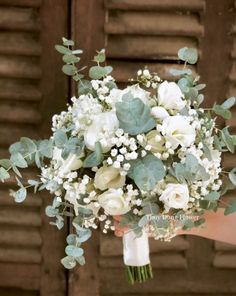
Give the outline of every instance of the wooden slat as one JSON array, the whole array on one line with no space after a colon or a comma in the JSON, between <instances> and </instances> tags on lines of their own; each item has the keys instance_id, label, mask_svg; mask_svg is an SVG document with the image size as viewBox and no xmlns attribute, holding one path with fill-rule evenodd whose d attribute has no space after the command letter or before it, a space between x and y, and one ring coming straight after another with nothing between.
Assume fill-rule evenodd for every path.
<instances>
[{"instance_id":1,"label":"wooden slat","mask_svg":"<svg viewBox=\"0 0 236 296\"><path fill-rule=\"evenodd\" d=\"M226 167L228 169L232 168L236 166L236 160L235 155L228 152L229 153L225 153L224 158L224 163L223 161L224 167Z\"/></svg>"},{"instance_id":2,"label":"wooden slat","mask_svg":"<svg viewBox=\"0 0 236 296\"><path fill-rule=\"evenodd\" d=\"M35 249L31 249L15 248L15 249L7 247L5 248L0 247L0 260L1 262L10 263L28 263L39 264L41 261L41 257L40 250Z\"/></svg>"},{"instance_id":3,"label":"wooden slat","mask_svg":"<svg viewBox=\"0 0 236 296\"><path fill-rule=\"evenodd\" d=\"M37 31L40 29L39 18L37 11L31 8L19 8L11 7L13 8L7 7L0 7L0 29L4 29L18 31Z\"/></svg>"},{"instance_id":4,"label":"wooden slat","mask_svg":"<svg viewBox=\"0 0 236 296\"><path fill-rule=\"evenodd\" d=\"M171 68L182 69L184 65L172 64L158 63L154 63L146 62L148 63L141 62L137 63L128 61L127 62L123 61L118 61L108 60L108 65L109 63L113 67L113 71L112 74L118 82L122 82L127 83L130 78L135 78L137 75L137 71L140 69L144 69L146 66L150 71L151 72L156 72L163 80L166 79L172 80L175 78L174 77L170 75L169 71ZM191 69L194 70L193 66Z\"/></svg>"},{"instance_id":5,"label":"wooden slat","mask_svg":"<svg viewBox=\"0 0 236 296\"><path fill-rule=\"evenodd\" d=\"M220 254L216 254L213 261L213 266L217 268L234 269L236 269L236 253L228 253L230 254L224 253L218 253Z\"/></svg>"},{"instance_id":6,"label":"wooden slat","mask_svg":"<svg viewBox=\"0 0 236 296\"><path fill-rule=\"evenodd\" d=\"M10 225L29 226L40 227L42 223L41 220L40 214L38 212L26 210L25 211L24 206L22 206L22 209L6 208L2 209L1 207L0 212L0 222L1 224Z\"/></svg>"},{"instance_id":7,"label":"wooden slat","mask_svg":"<svg viewBox=\"0 0 236 296\"><path fill-rule=\"evenodd\" d=\"M0 206L12 206L22 208L22 204L19 204L15 203L13 197L9 195L9 191L7 190L0 190ZM41 194L37 194L29 193L28 192L26 200L24 202L24 207L31 207L40 208L42 204L42 199L40 195Z\"/></svg>"},{"instance_id":8,"label":"wooden slat","mask_svg":"<svg viewBox=\"0 0 236 296\"><path fill-rule=\"evenodd\" d=\"M16 287L28 290L39 290L40 284L40 266L37 264L18 264L0 263L0 264L1 286L10 287Z\"/></svg>"},{"instance_id":9,"label":"wooden slat","mask_svg":"<svg viewBox=\"0 0 236 296\"><path fill-rule=\"evenodd\" d=\"M0 124L0 143L2 147L4 145L7 146L11 145L14 142L18 141L22 136L26 136L31 138L35 138L36 137L35 133L35 129L32 127L19 126L7 124L6 125Z\"/></svg>"},{"instance_id":10,"label":"wooden slat","mask_svg":"<svg viewBox=\"0 0 236 296\"><path fill-rule=\"evenodd\" d=\"M108 34L127 34L150 35L168 35L191 36L203 36L203 28L199 22L198 16L194 15L183 15L167 13L143 12L123 12L121 13L116 11L114 14L110 13L108 21L105 25L105 32Z\"/></svg>"},{"instance_id":11,"label":"wooden slat","mask_svg":"<svg viewBox=\"0 0 236 296\"><path fill-rule=\"evenodd\" d=\"M1 0L0 3L2 5L10 6L27 7L40 7L42 3L42 0Z\"/></svg>"},{"instance_id":12,"label":"wooden slat","mask_svg":"<svg viewBox=\"0 0 236 296\"><path fill-rule=\"evenodd\" d=\"M179 49L185 46L190 47L197 47L197 39L187 37L149 36L109 35L107 45L106 52L108 58L112 58L147 59L156 59L160 60L164 59L169 60L178 60L177 53Z\"/></svg>"},{"instance_id":13,"label":"wooden slat","mask_svg":"<svg viewBox=\"0 0 236 296\"><path fill-rule=\"evenodd\" d=\"M130 10L152 10L150 11L156 10L158 11L163 10L167 11L165 10L190 11L196 11L198 12L204 10L205 6L205 1L201 0L177 0L179 1L171 0L105 0L105 7L108 9Z\"/></svg>"},{"instance_id":14,"label":"wooden slat","mask_svg":"<svg viewBox=\"0 0 236 296\"><path fill-rule=\"evenodd\" d=\"M0 54L24 55L29 56L39 56L41 53L41 45L40 45L38 36L35 34L23 32L0 32Z\"/></svg>"},{"instance_id":15,"label":"wooden slat","mask_svg":"<svg viewBox=\"0 0 236 296\"><path fill-rule=\"evenodd\" d=\"M179 254L170 254L166 255L153 255L151 256L152 266L153 268L162 269L186 269L187 267L187 263L186 259L183 255ZM103 268L122 268L124 265L122 257L100 257L99 262L100 267Z\"/></svg>"},{"instance_id":16,"label":"wooden slat","mask_svg":"<svg viewBox=\"0 0 236 296\"><path fill-rule=\"evenodd\" d=\"M163 242L152 239L149 240L150 246L150 252L152 253L169 252L179 252L187 250L189 248L189 244L187 240L186 241L184 237L180 236L175 238L170 242ZM119 256L123 254L122 247L122 239L118 238L113 235L101 235L100 240L100 254L104 257Z\"/></svg>"},{"instance_id":17,"label":"wooden slat","mask_svg":"<svg viewBox=\"0 0 236 296\"><path fill-rule=\"evenodd\" d=\"M3 100L11 100L32 101L39 101L42 97L41 91L40 91L38 86L33 84L30 84L30 81L21 79L14 79L0 78L0 88L1 90L0 95L0 99Z\"/></svg>"},{"instance_id":18,"label":"wooden slat","mask_svg":"<svg viewBox=\"0 0 236 296\"><path fill-rule=\"evenodd\" d=\"M20 103L16 105L10 104L0 104L0 114L1 114L0 118L0 122L9 123L25 123L35 125L39 124L41 120L41 115L38 110L37 106L32 106L28 104L29 105L21 103Z\"/></svg>"},{"instance_id":19,"label":"wooden slat","mask_svg":"<svg viewBox=\"0 0 236 296\"><path fill-rule=\"evenodd\" d=\"M215 250L218 251L236 251L236 246L231 244L224 243L222 242L216 241L214 245L215 246Z\"/></svg>"},{"instance_id":20,"label":"wooden slat","mask_svg":"<svg viewBox=\"0 0 236 296\"><path fill-rule=\"evenodd\" d=\"M8 226L1 227L0 225L0 233L1 231L0 240L0 245L1 247L9 245L11 246L28 247L40 247L42 243L42 240L39 229L34 228L32 229L24 229L13 227L6 227Z\"/></svg>"},{"instance_id":21,"label":"wooden slat","mask_svg":"<svg viewBox=\"0 0 236 296\"><path fill-rule=\"evenodd\" d=\"M0 77L20 78L35 79L39 79L41 76L41 72L40 68L39 59L35 58L27 57L22 57L4 56L0 56Z\"/></svg>"}]
</instances>

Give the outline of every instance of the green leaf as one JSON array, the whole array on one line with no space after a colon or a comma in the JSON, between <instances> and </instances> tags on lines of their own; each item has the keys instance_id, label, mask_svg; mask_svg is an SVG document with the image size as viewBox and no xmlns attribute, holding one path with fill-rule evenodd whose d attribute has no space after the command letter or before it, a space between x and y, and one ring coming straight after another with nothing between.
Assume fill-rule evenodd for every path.
<instances>
[{"instance_id":1,"label":"green leaf","mask_svg":"<svg viewBox=\"0 0 236 296\"><path fill-rule=\"evenodd\" d=\"M79 236L77 240L81 243L85 242L86 241L91 237L92 233L93 232L89 229L84 230L86 231L77 231L77 233Z\"/></svg>"},{"instance_id":2,"label":"green leaf","mask_svg":"<svg viewBox=\"0 0 236 296\"><path fill-rule=\"evenodd\" d=\"M101 142L96 142L95 145L95 151L87 156L83 163L83 167L86 168L94 167L97 166L102 163L102 162L104 158L102 151L102 147L100 143Z\"/></svg>"},{"instance_id":3,"label":"green leaf","mask_svg":"<svg viewBox=\"0 0 236 296\"><path fill-rule=\"evenodd\" d=\"M59 53L64 54L70 54L73 52L71 50L64 46L60 45L55 45L55 48Z\"/></svg>"},{"instance_id":4,"label":"green leaf","mask_svg":"<svg viewBox=\"0 0 236 296\"><path fill-rule=\"evenodd\" d=\"M65 253L69 256L75 257L79 257L83 255L84 252L83 249L72 245L70 245L65 248Z\"/></svg>"},{"instance_id":5,"label":"green leaf","mask_svg":"<svg viewBox=\"0 0 236 296\"><path fill-rule=\"evenodd\" d=\"M67 243L70 245L76 245L77 241L77 236L74 234L69 234L66 239Z\"/></svg>"},{"instance_id":6,"label":"green leaf","mask_svg":"<svg viewBox=\"0 0 236 296\"><path fill-rule=\"evenodd\" d=\"M67 269L73 269L76 265L76 261L74 257L70 256L67 256L61 259L61 261L62 265Z\"/></svg>"},{"instance_id":7,"label":"green leaf","mask_svg":"<svg viewBox=\"0 0 236 296\"><path fill-rule=\"evenodd\" d=\"M0 166L4 167L5 169L9 169L12 165L11 161L8 159L1 159L0 162Z\"/></svg>"},{"instance_id":8,"label":"green leaf","mask_svg":"<svg viewBox=\"0 0 236 296\"><path fill-rule=\"evenodd\" d=\"M228 110L224 108L220 105L214 104L213 109L213 110L215 113L216 114L224 118L224 119L228 119L227 120L231 118L231 112Z\"/></svg>"},{"instance_id":9,"label":"green leaf","mask_svg":"<svg viewBox=\"0 0 236 296\"><path fill-rule=\"evenodd\" d=\"M12 195L16 203L20 203L24 201L27 195L27 190L23 187L16 191L12 191L11 189L10 193L11 197Z\"/></svg>"},{"instance_id":10,"label":"green leaf","mask_svg":"<svg viewBox=\"0 0 236 296\"><path fill-rule=\"evenodd\" d=\"M184 75L188 74L186 75L191 75L192 73L193 72L189 69L182 69L184 70L176 69L170 69L169 71L171 75L176 76Z\"/></svg>"},{"instance_id":11,"label":"green leaf","mask_svg":"<svg viewBox=\"0 0 236 296\"><path fill-rule=\"evenodd\" d=\"M228 127L223 128L221 131L220 131L222 139L228 149L231 153L234 153L235 150L234 145L233 139L231 135L229 134Z\"/></svg>"},{"instance_id":12,"label":"green leaf","mask_svg":"<svg viewBox=\"0 0 236 296\"><path fill-rule=\"evenodd\" d=\"M61 148L63 148L66 143L68 140L66 133L61 130L57 130L54 134L54 139L56 147Z\"/></svg>"},{"instance_id":13,"label":"green leaf","mask_svg":"<svg viewBox=\"0 0 236 296\"><path fill-rule=\"evenodd\" d=\"M119 121L119 125L123 130L131 135L136 135L147 132L155 127L156 121L152 117L150 112L150 108L146 105L138 98L133 98L130 92L123 97L122 102L116 103L116 114Z\"/></svg>"},{"instance_id":14,"label":"green leaf","mask_svg":"<svg viewBox=\"0 0 236 296\"><path fill-rule=\"evenodd\" d=\"M178 52L178 56L180 60L187 62L190 64L195 64L197 62L198 58L198 54L197 49L193 48L183 47L185 48L181 48Z\"/></svg>"},{"instance_id":15,"label":"green leaf","mask_svg":"<svg viewBox=\"0 0 236 296\"><path fill-rule=\"evenodd\" d=\"M200 207L203 209L207 210L211 210L216 211L218 207L218 202L216 201L200 200Z\"/></svg>"},{"instance_id":16,"label":"green leaf","mask_svg":"<svg viewBox=\"0 0 236 296\"><path fill-rule=\"evenodd\" d=\"M55 217L58 213L58 209L55 208L49 205L49 207L48 205L45 209L45 214L49 217Z\"/></svg>"},{"instance_id":17,"label":"green leaf","mask_svg":"<svg viewBox=\"0 0 236 296\"><path fill-rule=\"evenodd\" d=\"M19 153L16 153L10 156L12 157L10 159L13 164L18 167L23 168L27 168L28 166L27 162L26 161L23 156Z\"/></svg>"},{"instance_id":18,"label":"green leaf","mask_svg":"<svg viewBox=\"0 0 236 296\"><path fill-rule=\"evenodd\" d=\"M7 179L10 178L10 175L5 168L1 167L0 168L0 179L3 183L4 181L5 180Z\"/></svg>"},{"instance_id":19,"label":"green leaf","mask_svg":"<svg viewBox=\"0 0 236 296\"><path fill-rule=\"evenodd\" d=\"M146 202L142 204L142 207L143 205L142 210L145 215L156 215L158 214L160 210L158 205L155 203L150 202Z\"/></svg>"},{"instance_id":20,"label":"green leaf","mask_svg":"<svg viewBox=\"0 0 236 296\"><path fill-rule=\"evenodd\" d=\"M207 157L209 161L212 161L211 151L210 150L206 144L204 142L203 144L203 150L206 157Z\"/></svg>"},{"instance_id":21,"label":"green leaf","mask_svg":"<svg viewBox=\"0 0 236 296\"><path fill-rule=\"evenodd\" d=\"M219 200L220 196L221 196L219 192L212 192L208 194L204 197L204 200L213 201Z\"/></svg>"},{"instance_id":22,"label":"green leaf","mask_svg":"<svg viewBox=\"0 0 236 296\"><path fill-rule=\"evenodd\" d=\"M64 37L62 39L64 47L65 46L74 46L74 41L73 40L69 40Z\"/></svg>"},{"instance_id":23,"label":"green leaf","mask_svg":"<svg viewBox=\"0 0 236 296\"><path fill-rule=\"evenodd\" d=\"M130 170L128 172L128 176L132 179L133 179L135 183L139 188L141 190L147 191L151 190L155 187L156 183L164 178L165 174L165 170L162 161L151 154L147 154L146 156L141 159L138 159L130 162L131 166Z\"/></svg>"},{"instance_id":24,"label":"green leaf","mask_svg":"<svg viewBox=\"0 0 236 296\"><path fill-rule=\"evenodd\" d=\"M43 140L39 142L39 149L40 155L44 157L51 158L53 153L53 141L51 140Z\"/></svg>"},{"instance_id":25,"label":"green leaf","mask_svg":"<svg viewBox=\"0 0 236 296\"><path fill-rule=\"evenodd\" d=\"M76 54L74 55L78 54L82 54L83 52L83 50L79 49L75 50L74 51L73 49L72 54Z\"/></svg>"},{"instance_id":26,"label":"green leaf","mask_svg":"<svg viewBox=\"0 0 236 296\"><path fill-rule=\"evenodd\" d=\"M94 57L94 61L98 63L101 63L105 61L106 60L105 51L106 50L102 50L95 56Z\"/></svg>"},{"instance_id":27,"label":"green leaf","mask_svg":"<svg viewBox=\"0 0 236 296\"><path fill-rule=\"evenodd\" d=\"M232 97L228 98L222 105L221 103L221 107L225 109L229 109L235 105L236 99L235 97Z\"/></svg>"},{"instance_id":28,"label":"green leaf","mask_svg":"<svg viewBox=\"0 0 236 296\"><path fill-rule=\"evenodd\" d=\"M104 67L98 66L94 66L90 68L89 73L90 78L97 80L100 79L105 76L112 72L112 67L108 66Z\"/></svg>"},{"instance_id":29,"label":"green leaf","mask_svg":"<svg viewBox=\"0 0 236 296\"><path fill-rule=\"evenodd\" d=\"M65 64L67 65L63 65L62 69L63 73L64 73L69 76L72 76L76 74L77 73L77 69L76 66L72 65Z\"/></svg>"},{"instance_id":30,"label":"green leaf","mask_svg":"<svg viewBox=\"0 0 236 296\"><path fill-rule=\"evenodd\" d=\"M143 216L140 220L139 219L138 226L143 228L146 224L148 224L150 220L148 216L149 215L147 215Z\"/></svg>"},{"instance_id":31,"label":"green leaf","mask_svg":"<svg viewBox=\"0 0 236 296\"><path fill-rule=\"evenodd\" d=\"M65 63L69 64L76 63L80 61L80 58L75 56L76 55L70 54L66 54L68 55L64 55L62 58Z\"/></svg>"},{"instance_id":32,"label":"green leaf","mask_svg":"<svg viewBox=\"0 0 236 296\"><path fill-rule=\"evenodd\" d=\"M87 94L91 92L92 88L91 82L89 80L85 80L85 79L81 81L79 81L78 86L78 94L79 96L85 94Z\"/></svg>"},{"instance_id":33,"label":"green leaf","mask_svg":"<svg viewBox=\"0 0 236 296\"><path fill-rule=\"evenodd\" d=\"M79 256L81 257L77 257L75 258L78 263L82 266L85 265L86 261L85 262L85 257L83 256Z\"/></svg>"},{"instance_id":34,"label":"green leaf","mask_svg":"<svg viewBox=\"0 0 236 296\"><path fill-rule=\"evenodd\" d=\"M232 213L236 212L236 201L235 199L231 201L225 209L224 214L224 215L228 215Z\"/></svg>"},{"instance_id":35,"label":"green leaf","mask_svg":"<svg viewBox=\"0 0 236 296\"><path fill-rule=\"evenodd\" d=\"M229 178L232 183L232 184L236 186L236 168L233 168L229 173Z\"/></svg>"}]
</instances>

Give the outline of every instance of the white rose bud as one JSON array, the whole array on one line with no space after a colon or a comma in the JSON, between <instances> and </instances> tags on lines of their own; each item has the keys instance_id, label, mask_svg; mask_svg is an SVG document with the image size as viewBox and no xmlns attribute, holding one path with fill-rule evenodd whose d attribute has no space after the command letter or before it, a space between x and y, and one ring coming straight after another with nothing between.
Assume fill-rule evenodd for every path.
<instances>
[{"instance_id":1,"label":"white rose bud","mask_svg":"<svg viewBox=\"0 0 236 296\"><path fill-rule=\"evenodd\" d=\"M189 198L189 193L188 186L185 184L175 184L169 183L166 187L166 188L161 195L159 199L161 201L164 203L164 206L167 211L171 208L178 209L182 209L186 210L188 206Z\"/></svg>"},{"instance_id":2,"label":"white rose bud","mask_svg":"<svg viewBox=\"0 0 236 296\"><path fill-rule=\"evenodd\" d=\"M112 166L109 167L103 166L96 172L94 182L95 187L101 190L105 190L109 188L120 188L124 186L125 184L125 176L121 176L119 169L116 168Z\"/></svg>"},{"instance_id":3,"label":"white rose bud","mask_svg":"<svg viewBox=\"0 0 236 296\"><path fill-rule=\"evenodd\" d=\"M123 191L122 189L109 189L109 190L105 192L98 197L98 201L101 207L103 207L106 213L110 215L122 215L130 211L131 208L130 207L129 203L125 200L124 196Z\"/></svg>"},{"instance_id":4,"label":"white rose bud","mask_svg":"<svg viewBox=\"0 0 236 296\"><path fill-rule=\"evenodd\" d=\"M158 106L154 107L151 110L151 114L152 114L154 118L158 119L163 120L167 117L169 116L169 114L166 110L166 109L162 107L156 107Z\"/></svg>"}]
</instances>

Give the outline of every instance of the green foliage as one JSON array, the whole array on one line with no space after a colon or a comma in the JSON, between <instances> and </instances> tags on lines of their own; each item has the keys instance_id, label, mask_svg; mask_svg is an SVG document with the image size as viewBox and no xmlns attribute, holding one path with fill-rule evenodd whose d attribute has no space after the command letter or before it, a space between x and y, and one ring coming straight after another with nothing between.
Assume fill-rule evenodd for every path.
<instances>
[{"instance_id":1,"label":"green foliage","mask_svg":"<svg viewBox=\"0 0 236 296\"><path fill-rule=\"evenodd\" d=\"M8 172L4 167L0 167L0 179L3 183L4 181L5 180L7 179L10 178L10 174Z\"/></svg>"},{"instance_id":2,"label":"green foliage","mask_svg":"<svg viewBox=\"0 0 236 296\"><path fill-rule=\"evenodd\" d=\"M170 172L176 177L176 179L181 183L186 181L189 183L199 180L205 181L209 179L209 174L207 173L206 172L204 167L199 164L197 159L194 155L190 154L188 154L184 163L177 163L173 171Z\"/></svg>"},{"instance_id":3,"label":"green foliage","mask_svg":"<svg viewBox=\"0 0 236 296\"><path fill-rule=\"evenodd\" d=\"M222 106L223 105L214 104L213 109L213 110L215 114L220 116L227 120L231 118L231 112L227 109Z\"/></svg>"},{"instance_id":4,"label":"green foliage","mask_svg":"<svg viewBox=\"0 0 236 296\"><path fill-rule=\"evenodd\" d=\"M192 74L192 71L189 69L183 69L183 70L171 68L169 71L171 75L175 76L190 75Z\"/></svg>"},{"instance_id":5,"label":"green foliage","mask_svg":"<svg viewBox=\"0 0 236 296\"><path fill-rule=\"evenodd\" d=\"M178 55L179 59L190 64L195 64L197 62L198 58L198 54L197 49L193 48L183 47L185 48L181 48L178 52Z\"/></svg>"},{"instance_id":6,"label":"green foliage","mask_svg":"<svg viewBox=\"0 0 236 296\"><path fill-rule=\"evenodd\" d=\"M219 192L211 192L205 196L204 199L205 200L211 201L215 201L219 200L220 196L221 196Z\"/></svg>"},{"instance_id":7,"label":"green foliage","mask_svg":"<svg viewBox=\"0 0 236 296\"><path fill-rule=\"evenodd\" d=\"M231 214L235 212L236 212L236 201L235 199L231 201L225 209L224 214L227 215Z\"/></svg>"},{"instance_id":8,"label":"green foliage","mask_svg":"<svg viewBox=\"0 0 236 296\"><path fill-rule=\"evenodd\" d=\"M98 64L101 63L105 62L106 58L105 51L104 49L100 51L98 51L96 56L94 56L94 61L98 63Z\"/></svg>"},{"instance_id":9,"label":"green foliage","mask_svg":"<svg viewBox=\"0 0 236 296\"><path fill-rule=\"evenodd\" d=\"M236 186L236 168L233 168L229 173L229 178L232 183L232 184Z\"/></svg>"},{"instance_id":10,"label":"green foliage","mask_svg":"<svg viewBox=\"0 0 236 296\"><path fill-rule=\"evenodd\" d=\"M137 135L148 131L155 127L156 121L152 117L150 112L150 108L146 105L138 98L133 98L130 92L129 94L124 95L121 102L116 103L116 114L119 121L120 126L123 130L131 135Z\"/></svg>"},{"instance_id":11,"label":"green foliage","mask_svg":"<svg viewBox=\"0 0 236 296\"><path fill-rule=\"evenodd\" d=\"M165 175L165 169L161 160L157 158L153 155L151 154L147 154L146 156L141 159L137 159L130 162L131 166L130 170L128 172L128 176L133 180L140 190L148 191L152 190L155 186L157 182L163 179Z\"/></svg>"},{"instance_id":12,"label":"green foliage","mask_svg":"<svg viewBox=\"0 0 236 296\"><path fill-rule=\"evenodd\" d=\"M88 155L84 161L83 163L83 167L88 168L97 166L102 163L102 162L104 158L102 151L102 147L100 143L101 142L96 142L95 145L95 151Z\"/></svg>"},{"instance_id":13,"label":"green foliage","mask_svg":"<svg viewBox=\"0 0 236 296\"><path fill-rule=\"evenodd\" d=\"M16 203L19 203L23 202L26 198L27 194L27 190L23 187L20 188L20 189L16 191L10 190L10 195L13 196L14 199Z\"/></svg>"},{"instance_id":14,"label":"green foliage","mask_svg":"<svg viewBox=\"0 0 236 296\"><path fill-rule=\"evenodd\" d=\"M112 72L112 67L110 66L104 66L106 67L98 66L94 66L90 68L89 73L90 78L95 79L95 80L100 79L106 76Z\"/></svg>"},{"instance_id":15,"label":"green foliage","mask_svg":"<svg viewBox=\"0 0 236 296\"><path fill-rule=\"evenodd\" d=\"M231 153L234 153L235 149L233 139L228 130L228 127L223 128L220 132L221 138L223 142L227 148Z\"/></svg>"}]
</instances>

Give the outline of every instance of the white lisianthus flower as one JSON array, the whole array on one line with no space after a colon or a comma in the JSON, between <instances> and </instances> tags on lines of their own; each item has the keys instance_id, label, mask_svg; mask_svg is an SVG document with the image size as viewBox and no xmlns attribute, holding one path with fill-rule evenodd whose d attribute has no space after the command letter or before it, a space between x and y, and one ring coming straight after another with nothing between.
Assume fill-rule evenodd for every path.
<instances>
[{"instance_id":1,"label":"white lisianthus flower","mask_svg":"<svg viewBox=\"0 0 236 296\"><path fill-rule=\"evenodd\" d=\"M103 207L106 213L110 215L122 215L126 213L131 209L128 201L125 200L124 194L122 189L109 189L98 197L98 201L101 207Z\"/></svg>"},{"instance_id":2,"label":"white lisianthus flower","mask_svg":"<svg viewBox=\"0 0 236 296\"><path fill-rule=\"evenodd\" d=\"M188 206L189 198L189 193L188 186L185 184L180 184L171 183L167 184L166 188L162 193L159 199L161 201L164 203L165 210L167 210L167 211L171 208L178 209L182 209L186 210Z\"/></svg>"},{"instance_id":3,"label":"white lisianthus flower","mask_svg":"<svg viewBox=\"0 0 236 296\"><path fill-rule=\"evenodd\" d=\"M61 153L62 155L62 150L56 147L54 147L53 152L53 160L55 160L59 163L60 167L60 171L64 173L65 174L71 171L77 170L78 169L82 167L83 163L81 159L80 158L84 155L78 156L75 154L69 154L69 156L65 159L62 158Z\"/></svg>"},{"instance_id":4,"label":"white lisianthus flower","mask_svg":"<svg viewBox=\"0 0 236 296\"><path fill-rule=\"evenodd\" d=\"M175 116L170 116L164 119L162 125L161 130L166 139L166 141L170 142L171 144L172 149L176 149L179 145L183 147L188 147L192 145L194 143L196 135L196 131L195 130L183 116L177 115Z\"/></svg>"},{"instance_id":5,"label":"white lisianthus flower","mask_svg":"<svg viewBox=\"0 0 236 296\"><path fill-rule=\"evenodd\" d=\"M95 175L94 182L95 187L101 190L105 190L109 188L120 188L124 186L125 184L125 176L121 176L120 171L120 170L115 168L112 166L106 167L108 166L104 166L100 168L99 168Z\"/></svg>"},{"instance_id":6,"label":"white lisianthus flower","mask_svg":"<svg viewBox=\"0 0 236 296\"><path fill-rule=\"evenodd\" d=\"M140 87L137 83L136 85L129 86L126 88L122 90L114 88L111 90L110 95L111 100L111 104L114 108L117 102L121 102L122 100L123 95L124 95L130 92L134 98L139 98L144 104L149 105L149 102L150 92L148 92L141 88Z\"/></svg>"},{"instance_id":7,"label":"white lisianthus flower","mask_svg":"<svg viewBox=\"0 0 236 296\"><path fill-rule=\"evenodd\" d=\"M119 127L119 122L116 115L114 111L108 111L110 112L106 112L96 115L93 120L87 131L85 131L84 138L85 144L87 148L93 151L95 150L95 145L98 140L101 144L103 152L105 152L109 151L112 146L111 139L115 134L115 132Z\"/></svg>"},{"instance_id":8,"label":"white lisianthus flower","mask_svg":"<svg viewBox=\"0 0 236 296\"><path fill-rule=\"evenodd\" d=\"M168 109L180 110L184 108L186 104L186 101L183 100L184 96L179 87L175 82L169 82L165 81L161 83L158 88L158 100L159 104L165 108L165 109L170 110Z\"/></svg>"},{"instance_id":9,"label":"white lisianthus flower","mask_svg":"<svg viewBox=\"0 0 236 296\"><path fill-rule=\"evenodd\" d=\"M169 114L166 110L165 108L158 106L158 107L156 106L152 108L151 111L151 116L152 114L154 118L158 119L163 120L167 117L169 116Z\"/></svg>"}]
</instances>

